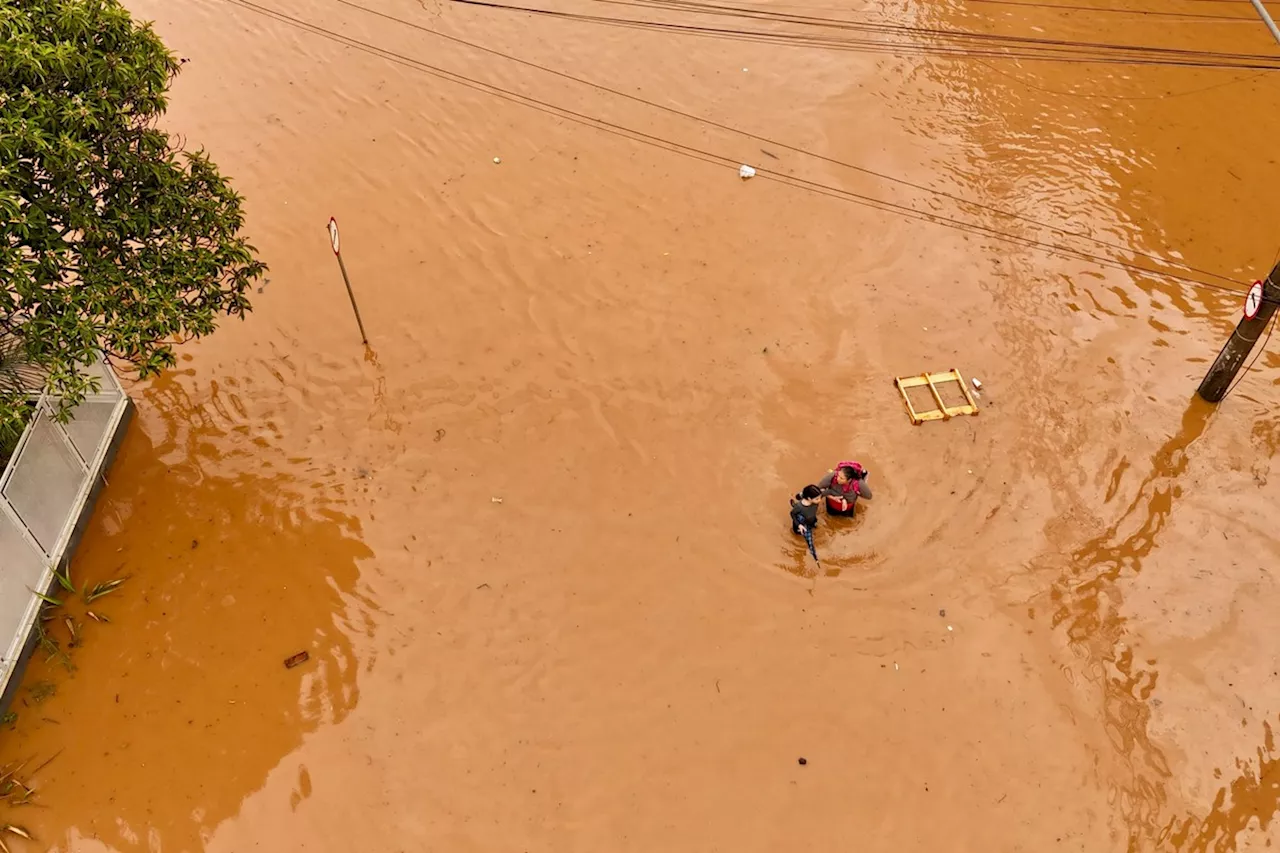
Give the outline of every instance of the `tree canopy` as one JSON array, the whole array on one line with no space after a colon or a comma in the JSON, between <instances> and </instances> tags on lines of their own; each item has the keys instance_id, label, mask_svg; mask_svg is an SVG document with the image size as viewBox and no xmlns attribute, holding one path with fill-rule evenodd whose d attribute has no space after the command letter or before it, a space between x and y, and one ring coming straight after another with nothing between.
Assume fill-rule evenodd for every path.
<instances>
[{"instance_id":1,"label":"tree canopy","mask_svg":"<svg viewBox=\"0 0 1280 853\"><path fill-rule=\"evenodd\" d=\"M77 368L102 356L127 362L145 377L175 364L174 344L213 332L222 316L242 316L251 309L247 293L265 268L240 232L243 224L242 200L203 151L190 152L156 124L167 105L167 88L181 66L149 25L135 22L117 0L0 0L0 297L0 335L12 339L26 365L39 371L51 392L60 396L63 416L95 387ZM20 390L0 380L0 432L13 430L29 409Z\"/></svg>"}]
</instances>

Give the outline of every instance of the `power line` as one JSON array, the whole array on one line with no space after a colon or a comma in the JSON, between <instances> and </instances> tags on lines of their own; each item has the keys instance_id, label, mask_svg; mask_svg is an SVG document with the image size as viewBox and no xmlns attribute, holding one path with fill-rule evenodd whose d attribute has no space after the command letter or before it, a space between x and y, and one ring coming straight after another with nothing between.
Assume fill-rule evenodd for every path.
<instances>
[{"instance_id":1,"label":"power line","mask_svg":"<svg viewBox=\"0 0 1280 853\"><path fill-rule=\"evenodd\" d=\"M1101 14L1124 14L1151 17L1161 17L1194 21L1223 21L1256 24L1256 16L1225 15L1209 13L1164 11L1123 7L1119 8L1039 2L1035 0L967 0L961 5L974 4L1001 5L1051 11L1076 11ZM809 6L767 3L748 3L744 5L757 7L761 11L772 11L777 8L794 8L811 10L838 11L848 14L868 14L868 9L848 9L830 6ZM715 8L730 8L695 2L689 2L680 4L693 7L706 5ZM884 0L880 0L880 5L887 5ZM829 19L838 21L842 19Z\"/></svg>"},{"instance_id":2,"label":"power line","mask_svg":"<svg viewBox=\"0 0 1280 853\"><path fill-rule=\"evenodd\" d=\"M755 19L878 32L906 32L934 37L944 36L978 40L985 39L1012 40L1020 43L1057 45L1066 43L1055 40L949 30L913 25L880 22L852 21L847 19L783 12L761 7L702 2L698 0L632 0L626 3L615 0L595 0L595 2L615 2L619 5L635 5L670 9L708 15L727 14ZM1027 0L967 0L973 2L1067 11L1076 10L1200 19L1225 20L1247 23L1256 23L1256 19L1236 16L1198 15L1194 13L1163 12L1126 8L1102 8L1038 3ZM1117 46L1132 49L1147 49L1143 46Z\"/></svg>"},{"instance_id":3,"label":"power line","mask_svg":"<svg viewBox=\"0 0 1280 853\"><path fill-rule=\"evenodd\" d=\"M1019 213L979 202L825 155L617 89L543 65L404 19L362 5L351 0L334 0L341 4L385 20L441 38L599 91L782 149L896 184L944 198L971 208L1022 222L1103 247L1236 284L1245 284L1237 279L1096 238L1085 233L1053 225Z\"/></svg>"},{"instance_id":4,"label":"power line","mask_svg":"<svg viewBox=\"0 0 1280 853\"><path fill-rule=\"evenodd\" d=\"M412 69L512 102L632 140L718 166L736 166L738 160L637 130L472 78L334 31L247 0L223 0L289 25ZM922 221L949 226L968 233L977 234L1131 273L1138 273L1227 293L1238 297L1245 295L1241 291L1167 271L1153 270L1131 262L1091 254L1085 251L1003 232L990 227L920 210L913 207L805 179L758 169L758 177L813 192L817 194Z\"/></svg>"},{"instance_id":5,"label":"power line","mask_svg":"<svg viewBox=\"0 0 1280 853\"><path fill-rule=\"evenodd\" d=\"M1224 81L1188 90L1154 95L1131 95L1097 92L1076 92L1052 89L1032 83L1019 76L1002 70L983 60L976 58L972 60L993 72L1025 87L1051 95L1106 100L1123 100L1127 101L1150 100L1161 100L1198 94L1250 81L1271 73L1265 70L1243 75Z\"/></svg>"},{"instance_id":6,"label":"power line","mask_svg":"<svg viewBox=\"0 0 1280 853\"><path fill-rule=\"evenodd\" d=\"M1085 63L1226 69L1280 70L1280 56L1036 38L977 33L895 24L867 23L704 4L696 11L671 0L589 0L597 3L643 8L665 8L669 11L694 11L698 14L719 15L899 37L922 37L931 41L907 42L701 25L633 18L601 16L483 0L450 0L455 3L504 11L530 14L588 23L772 44L899 55L929 55Z\"/></svg>"},{"instance_id":7,"label":"power line","mask_svg":"<svg viewBox=\"0 0 1280 853\"><path fill-rule=\"evenodd\" d=\"M1127 14L1156 17L1164 17L1197 20L1214 20L1256 24L1256 18L1249 16L1225 15L1209 13L1180 12L1152 10L1123 7L1119 8L1035 2L1031 0L965 0L966 3L1013 6L1059 11L1078 11L1105 14Z\"/></svg>"},{"instance_id":8,"label":"power line","mask_svg":"<svg viewBox=\"0 0 1280 853\"><path fill-rule=\"evenodd\" d=\"M1111 7L1085 6L1029 0L962 0L962 6L966 3L991 3L999 5L1022 5L1030 8L1123 14L1148 15L1216 20L1236 20L1256 23L1256 17L1249 15L1219 15L1211 13L1183 12L1168 12L1128 7L1115 8ZM814 11L842 12L848 14L883 14L872 7L890 7L894 5L890 0L867 0L868 5L855 9L842 4L834 5L818 5L802 3L784 3L771 0L737 0L747 5L771 9L787 8ZM1241 0L1220 0L1239 8ZM1183 2L1194 2L1194 0L1183 0Z\"/></svg>"}]
</instances>

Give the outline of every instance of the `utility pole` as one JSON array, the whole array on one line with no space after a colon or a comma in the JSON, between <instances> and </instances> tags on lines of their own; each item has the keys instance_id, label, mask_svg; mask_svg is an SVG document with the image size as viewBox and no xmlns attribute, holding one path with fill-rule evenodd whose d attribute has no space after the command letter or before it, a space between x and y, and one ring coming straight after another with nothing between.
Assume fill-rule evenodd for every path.
<instances>
[{"instance_id":1,"label":"utility pole","mask_svg":"<svg viewBox=\"0 0 1280 853\"><path fill-rule=\"evenodd\" d=\"M1198 389L1198 394L1207 402L1216 403L1222 400L1245 359L1250 353L1280 305L1280 264L1276 264L1264 281L1255 284L1246 298L1244 315L1208 371Z\"/></svg>"},{"instance_id":2,"label":"utility pole","mask_svg":"<svg viewBox=\"0 0 1280 853\"><path fill-rule=\"evenodd\" d=\"M1254 7L1266 25L1277 42L1280 43L1280 29L1270 15L1261 0L1251 0Z\"/></svg>"}]
</instances>

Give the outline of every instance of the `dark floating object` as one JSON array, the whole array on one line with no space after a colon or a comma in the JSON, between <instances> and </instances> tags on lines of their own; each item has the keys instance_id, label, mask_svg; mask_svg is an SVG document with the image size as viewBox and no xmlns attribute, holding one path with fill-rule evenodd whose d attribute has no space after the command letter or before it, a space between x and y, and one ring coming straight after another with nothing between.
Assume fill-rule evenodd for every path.
<instances>
[{"instance_id":1,"label":"dark floating object","mask_svg":"<svg viewBox=\"0 0 1280 853\"><path fill-rule=\"evenodd\" d=\"M799 765L803 766L807 765L807 759L801 756L798 760Z\"/></svg>"},{"instance_id":2,"label":"dark floating object","mask_svg":"<svg viewBox=\"0 0 1280 853\"><path fill-rule=\"evenodd\" d=\"M287 669L291 669L309 660L309 653L305 651L302 651L288 658L283 662Z\"/></svg>"}]
</instances>

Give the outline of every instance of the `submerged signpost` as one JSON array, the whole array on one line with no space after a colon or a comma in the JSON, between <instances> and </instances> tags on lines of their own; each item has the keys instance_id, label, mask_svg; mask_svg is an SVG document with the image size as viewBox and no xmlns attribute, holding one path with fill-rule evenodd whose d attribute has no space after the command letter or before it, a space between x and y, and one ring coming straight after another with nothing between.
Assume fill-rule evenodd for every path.
<instances>
[{"instance_id":1,"label":"submerged signpost","mask_svg":"<svg viewBox=\"0 0 1280 853\"><path fill-rule=\"evenodd\" d=\"M1208 371L1198 389L1198 394L1206 401L1216 403L1222 400L1245 359L1250 353L1280 305L1280 264L1276 264L1264 281L1255 282L1248 292L1240 321Z\"/></svg>"},{"instance_id":2,"label":"submerged signpost","mask_svg":"<svg viewBox=\"0 0 1280 853\"><path fill-rule=\"evenodd\" d=\"M368 341L347 272L340 253L340 243L338 225L335 218L331 217L327 225L332 249L337 259L352 306L353 310L362 338L362 343L368 346Z\"/></svg>"}]
</instances>

